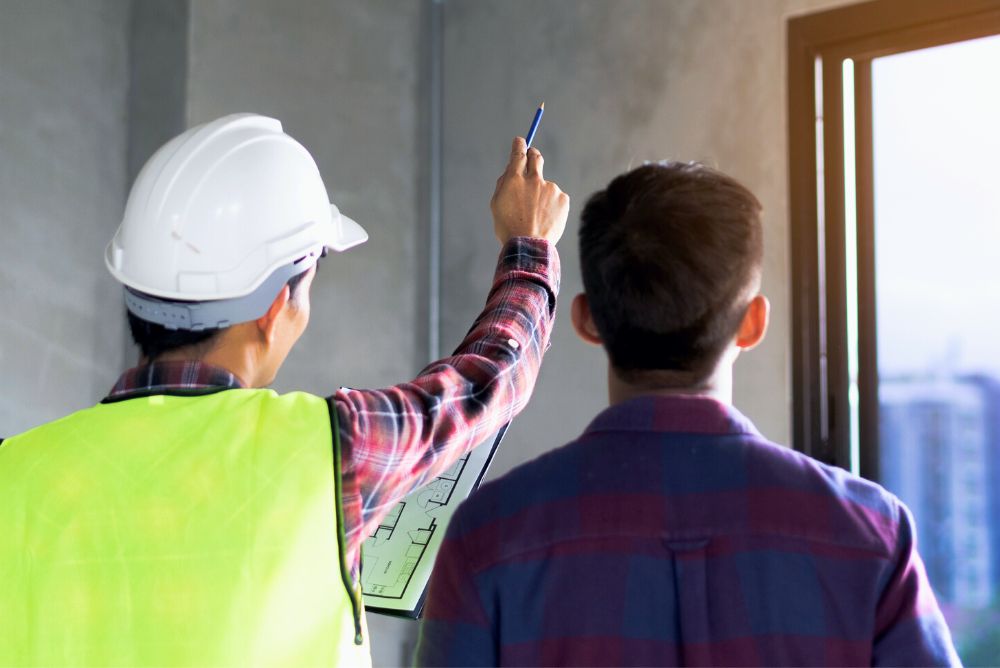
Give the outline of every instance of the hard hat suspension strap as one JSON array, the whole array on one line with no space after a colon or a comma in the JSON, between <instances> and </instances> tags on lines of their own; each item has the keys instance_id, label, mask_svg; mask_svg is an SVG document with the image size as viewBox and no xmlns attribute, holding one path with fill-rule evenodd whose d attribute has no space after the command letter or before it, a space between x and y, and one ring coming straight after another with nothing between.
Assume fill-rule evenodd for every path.
<instances>
[{"instance_id":1,"label":"hard hat suspension strap","mask_svg":"<svg viewBox=\"0 0 1000 668\"><path fill-rule=\"evenodd\" d=\"M261 285L248 295L230 299L195 302L165 300L125 287L125 301L127 309L136 316L146 321L161 325L167 329L198 331L214 328L223 328L231 325L256 319L264 315L284 285L293 277L307 270L314 265L319 255L319 250L297 261L278 268L267 277Z\"/></svg>"}]
</instances>

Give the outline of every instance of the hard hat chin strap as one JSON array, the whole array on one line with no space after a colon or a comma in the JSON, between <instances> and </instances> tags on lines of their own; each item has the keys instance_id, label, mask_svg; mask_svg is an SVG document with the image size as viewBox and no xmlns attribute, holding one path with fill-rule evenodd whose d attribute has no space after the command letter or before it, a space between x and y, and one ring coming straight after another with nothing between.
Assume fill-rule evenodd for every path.
<instances>
[{"instance_id":1,"label":"hard hat chin strap","mask_svg":"<svg viewBox=\"0 0 1000 668\"><path fill-rule=\"evenodd\" d=\"M165 300L125 287L125 304L130 312L143 320L157 324L171 330L201 331L206 329L227 327L231 325L257 319L265 314L284 285L293 277L304 272L314 265L317 253L290 264L278 268L259 286L250 295L229 299L195 302Z\"/></svg>"}]
</instances>

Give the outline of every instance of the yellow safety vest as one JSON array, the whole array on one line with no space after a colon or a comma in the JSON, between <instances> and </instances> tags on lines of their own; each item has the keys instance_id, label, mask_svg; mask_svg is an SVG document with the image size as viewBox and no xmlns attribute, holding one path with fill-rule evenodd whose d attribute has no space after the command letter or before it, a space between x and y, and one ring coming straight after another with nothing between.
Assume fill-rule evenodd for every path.
<instances>
[{"instance_id":1,"label":"yellow safety vest","mask_svg":"<svg viewBox=\"0 0 1000 668\"><path fill-rule=\"evenodd\" d=\"M331 436L331 416L325 399L304 393L278 395L271 391L234 389L196 396L150 396L97 405L0 443L0 666L42 665L47 666L369 666L360 591L352 583L344 558L343 514L341 508L339 436Z\"/></svg>"}]
</instances>

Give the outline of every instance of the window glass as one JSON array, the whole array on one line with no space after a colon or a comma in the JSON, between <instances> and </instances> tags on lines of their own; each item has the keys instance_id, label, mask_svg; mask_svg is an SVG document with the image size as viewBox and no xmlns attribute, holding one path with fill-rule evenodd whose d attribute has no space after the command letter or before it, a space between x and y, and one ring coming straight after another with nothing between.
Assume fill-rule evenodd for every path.
<instances>
[{"instance_id":1,"label":"window glass","mask_svg":"<svg viewBox=\"0 0 1000 668\"><path fill-rule=\"evenodd\" d=\"M875 59L872 66L875 187L876 282L879 376L881 482L908 504L918 524L918 542L931 580L966 665L995 665L1000 658L1000 36Z\"/></svg>"}]
</instances>

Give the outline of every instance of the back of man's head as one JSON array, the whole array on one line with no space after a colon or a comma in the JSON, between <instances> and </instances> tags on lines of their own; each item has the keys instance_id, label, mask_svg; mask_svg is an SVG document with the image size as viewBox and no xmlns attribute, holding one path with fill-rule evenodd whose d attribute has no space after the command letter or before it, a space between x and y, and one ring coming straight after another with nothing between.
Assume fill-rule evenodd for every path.
<instances>
[{"instance_id":1,"label":"back of man's head","mask_svg":"<svg viewBox=\"0 0 1000 668\"><path fill-rule=\"evenodd\" d=\"M763 248L759 200L744 186L729 176L699 163L668 162L644 165L615 178L606 188L592 195L581 214L580 251L584 286L592 317L616 373L626 382L652 371L666 371L683 385L699 383L713 371L727 345L733 340L747 307L759 285Z\"/></svg>"}]
</instances>

